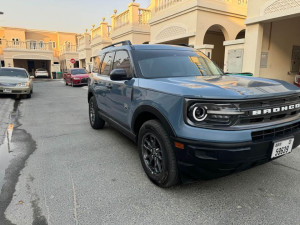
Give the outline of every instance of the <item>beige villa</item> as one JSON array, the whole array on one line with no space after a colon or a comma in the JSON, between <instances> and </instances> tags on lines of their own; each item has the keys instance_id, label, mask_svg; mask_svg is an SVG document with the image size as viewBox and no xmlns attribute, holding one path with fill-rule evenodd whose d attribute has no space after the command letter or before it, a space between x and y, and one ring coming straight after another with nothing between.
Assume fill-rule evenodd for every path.
<instances>
[{"instance_id":1,"label":"beige villa","mask_svg":"<svg viewBox=\"0 0 300 225\"><path fill-rule=\"evenodd\" d=\"M284 80L292 83L295 79L295 75L300 72L300 0L250 0L248 7L248 15L245 21L246 27L246 36L244 40L232 40L225 43L226 47L226 57L225 61L227 65L225 70L232 72L251 72L255 76L276 79Z\"/></svg>"},{"instance_id":2,"label":"beige villa","mask_svg":"<svg viewBox=\"0 0 300 225\"><path fill-rule=\"evenodd\" d=\"M74 33L45 31L10 27L0 27L0 60L2 66L11 67L21 67L27 69L32 75L36 69L41 68L47 69L48 73L52 76L52 72L58 72L74 66L69 60L73 58L78 61L78 54L76 48L76 34Z\"/></svg>"},{"instance_id":3,"label":"beige villa","mask_svg":"<svg viewBox=\"0 0 300 225\"><path fill-rule=\"evenodd\" d=\"M106 45L126 40L130 40L134 44L143 44L147 43L162 44L160 43L190 45L201 50L214 60L220 67L224 67L224 56L225 48L222 43L228 40L244 38L245 34L245 26L244 22L247 14L247 0L152 0L148 8L141 8L139 3L134 1L128 5L127 9L118 14L116 9L111 17L111 25L101 22L99 27L93 27L91 30L91 42L92 62L93 62L98 51ZM87 57L84 61L90 61ZM80 35L82 39L84 34Z\"/></svg>"},{"instance_id":4,"label":"beige villa","mask_svg":"<svg viewBox=\"0 0 300 225\"><path fill-rule=\"evenodd\" d=\"M81 43L78 49L81 53L82 65L93 64L97 54L104 46L121 41L129 40L134 44L148 43L153 44L173 44L188 45L201 50L218 64L226 72L232 73L251 72L255 76L285 80L289 82L293 82L300 69L300 17L300 0L244 0L151 0L150 6L145 9L140 7L139 3L134 1L128 5L127 9L119 13L115 10L111 17L111 26L104 20L96 28L93 24L90 34L86 33L81 35L78 43Z\"/></svg>"}]
</instances>

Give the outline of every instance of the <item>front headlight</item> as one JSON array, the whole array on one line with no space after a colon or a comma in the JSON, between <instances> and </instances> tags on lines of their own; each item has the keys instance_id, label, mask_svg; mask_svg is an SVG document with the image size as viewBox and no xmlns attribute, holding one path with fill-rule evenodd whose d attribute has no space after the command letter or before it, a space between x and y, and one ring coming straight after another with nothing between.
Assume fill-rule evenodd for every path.
<instances>
[{"instance_id":1,"label":"front headlight","mask_svg":"<svg viewBox=\"0 0 300 225\"><path fill-rule=\"evenodd\" d=\"M217 103L203 102L197 100L191 99L186 99L185 104L185 122L190 125L200 127L226 127L234 125L238 119L239 115L245 114L245 112L239 111L238 106L234 104L221 103Z\"/></svg>"},{"instance_id":2,"label":"front headlight","mask_svg":"<svg viewBox=\"0 0 300 225\"><path fill-rule=\"evenodd\" d=\"M15 87L26 87L30 85L27 83L19 83L15 85L17 86Z\"/></svg>"}]
</instances>

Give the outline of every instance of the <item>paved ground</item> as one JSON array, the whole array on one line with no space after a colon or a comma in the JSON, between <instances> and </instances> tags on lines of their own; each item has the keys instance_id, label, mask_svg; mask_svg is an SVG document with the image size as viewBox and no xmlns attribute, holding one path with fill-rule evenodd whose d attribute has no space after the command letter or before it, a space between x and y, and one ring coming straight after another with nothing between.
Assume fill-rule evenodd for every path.
<instances>
[{"instance_id":1,"label":"paved ground","mask_svg":"<svg viewBox=\"0 0 300 225\"><path fill-rule=\"evenodd\" d=\"M0 197L0 225L50 224L57 225L82 224L223 224L300 224L300 149L295 150L290 154L270 163L233 175L210 181L201 181L164 190L157 187L148 180L141 167L136 146L132 142L110 127L97 131L91 129L88 120L87 89L67 87L60 81L39 81L34 84L34 93L31 99L23 99L14 107L14 100L7 98L0 98L0 143L4 143L6 128L11 121L10 114L17 115L13 122L15 126L11 142L10 164L5 171L5 180L0 181L3 185Z\"/></svg>"}]
</instances>

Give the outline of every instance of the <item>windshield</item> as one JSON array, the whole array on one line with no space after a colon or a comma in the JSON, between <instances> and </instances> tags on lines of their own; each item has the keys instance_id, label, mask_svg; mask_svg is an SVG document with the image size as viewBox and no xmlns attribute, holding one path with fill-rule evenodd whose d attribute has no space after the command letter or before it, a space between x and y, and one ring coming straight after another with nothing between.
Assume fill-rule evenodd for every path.
<instances>
[{"instance_id":1,"label":"windshield","mask_svg":"<svg viewBox=\"0 0 300 225\"><path fill-rule=\"evenodd\" d=\"M4 68L0 69L0 77L6 76L9 77L14 77L27 78L28 76L25 70L13 69L2 69Z\"/></svg>"},{"instance_id":2,"label":"windshield","mask_svg":"<svg viewBox=\"0 0 300 225\"><path fill-rule=\"evenodd\" d=\"M136 55L139 67L143 76L147 78L162 78L173 77L196 76L210 76L223 75L223 72L206 56L202 52L188 51L179 51L173 50L169 51L163 50L136 50Z\"/></svg>"},{"instance_id":3,"label":"windshield","mask_svg":"<svg viewBox=\"0 0 300 225\"><path fill-rule=\"evenodd\" d=\"M40 68L35 71L39 71L46 72L46 69Z\"/></svg>"},{"instance_id":4,"label":"windshield","mask_svg":"<svg viewBox=\"0 0 300 225\"><path fill-rule=\"evenodd\" d=\"M87 74L88 72L84 69L75 69L71 70L71 72L72 75L83 74Z\"/></svg>"}]
</instances>

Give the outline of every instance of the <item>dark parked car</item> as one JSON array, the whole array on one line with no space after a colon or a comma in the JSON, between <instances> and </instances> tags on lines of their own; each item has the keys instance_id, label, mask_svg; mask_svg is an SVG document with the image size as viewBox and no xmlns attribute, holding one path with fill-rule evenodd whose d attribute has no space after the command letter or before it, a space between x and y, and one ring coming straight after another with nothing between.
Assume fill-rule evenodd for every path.
<instances>
[{"instance_id":1,"label":"dark parked car","mask_svg":"<svg viewBox=\"0 0 300 225\"><path fill-rule=\"evenodd\" d=\"M85 69L79 68L74 68L72 69L68 69L68 70L64 75L65 84L68 85L74 86L87 85L89 74Z\"/></svg>"},{"instance_id":2,"label":"dark parked car","mask_svg":"<svg viewBox=\"0 0 300 225\"><path fill-rule=\"evenodd\" d=\"M93 74L90 81L88 93L90 125L95 129L102 129L106 122L115 127L134 141L137 142L142 165L147 175L153 182L162 187L168 187L176 184L180 181L202 178L207 179L221 176L267 162L290 152L300 144L300 88L283 81L243 76L224 76L223 72L208 58L202 53L191 48L163 45L132 45L127 41L120 46L113 45L103 49L100 54L99 74Z\"/></svg>"}]
</instances>

